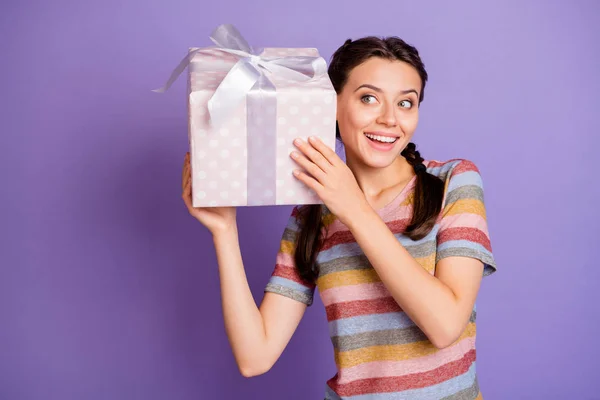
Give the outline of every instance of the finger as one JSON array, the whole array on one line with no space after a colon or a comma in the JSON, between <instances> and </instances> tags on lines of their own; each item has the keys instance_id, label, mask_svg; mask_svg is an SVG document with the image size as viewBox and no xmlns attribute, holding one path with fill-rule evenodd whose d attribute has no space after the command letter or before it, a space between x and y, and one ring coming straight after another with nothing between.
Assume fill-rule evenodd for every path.
<instances>
[{"instance_id":1,"label":"finger","mask_svg":"<svg viewBox=\"0 0 600 400\"><path fill-rule=\"evenodd\" d=\"M332 165L321 153L310 144L299 139L295 139L294 143L300 150L304 154L314 163L321 169L325 172L329 170Z\"/></svg>"},{"instance_id":2,"label":"finger","mask_svg":"<svg viewBox=\"0 0 600 400\"><path fill-rule=\"evenodd\" d=\"M184 186L184 191L190 192L191 194L191 180L189 174L186 178Z\"/></svg>"},{"instance_id":3,"label":"finger","mask_svg":"<svg viewBox=\"0 0 600 400\"><path fill-rule=\"evenodd\" d=\"M188 174L189 164L189 153L186 153L185 157L184 155L184 161L182 171L182 183L184 182L187 172ZM183 185L182 186L183 188Z\"/></svg>"},{"instance_id":4,"label":"finger","mask_svg":"<svg viewBox=\"0 0 600 400\"><path fill-rule=\"evenodd\" d=\"M182 196L182 198L186 206L186 207L190 213L192 212L194 208L192 204L191 187L191 186L188 181L188 183L185 187Z\"/></svg>"},{"instance_id":5,"label":"finger","mask_svg":"<svg viewBox=\"0 0 600 400\"><path fill-rule=\"evenodd\" d=\"M296 170L293 171L294 176L308 187L314 191L318 195L321 191L323 187L323 185L316 180L316 179L307 174L302 171L296 169Z\"/></svg>"},{"instance_id":6,"label":"finger","mask_svg":"<svg viewBox=\"0 0 600 400\"><path fill-rule=\"evenodd\" d=\"M290 153L293 160L300 166L306 170L306 171L320 182L322 182L326 174L322 169L302 154L296 151Z\"/></svg>"},{"instance_id":7,"label":"finger","mask_svg":"<svg viewBox=\"0 0 600 400\"><path fill-rule=\"evenodd\" d=\"M337 162L341 160L335 151L328 146L319 138L315 136L309 137L309 142L315 149L319 151L322 156L332 165L336 165Z\"/></svg>"},{"instance_id":8,"label":"finger","mask_svg":"<svg viewBox=\"0 0 600 400\"><path fill-rule=\"evenodd\" d=\"M182 196L188 194L190 188L189 181L185 181L182 186Z\"/></svg>"},{"instance_id":9,"label":"finger","mask_svg":"<svg viewBox=\"0 0 600 400\"><path fill-rule=\"evenodd\" d=\"M182 177L182 189L184 189L188 181L190 181L191 174L190 173L189 168L184 167L184 169Z\"/></svg>"}]
</instances>

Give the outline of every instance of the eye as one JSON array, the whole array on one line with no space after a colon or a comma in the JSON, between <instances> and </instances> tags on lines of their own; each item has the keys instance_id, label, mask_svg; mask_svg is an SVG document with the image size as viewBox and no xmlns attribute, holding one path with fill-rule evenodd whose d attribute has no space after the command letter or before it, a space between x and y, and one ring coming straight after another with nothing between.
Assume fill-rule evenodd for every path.
<instances>
[{"instance_id":1,"label":"eye","mask_svg":"<svg viewBox=\"0 0 600 400\"><path fill-rule=\"evenodd\" d=\"M399 105L404 108L412 108L412 101L408 100L404 100L400 102Z\"/></svg>"},{"instance_id":2,"label":"eye","mask_svg":"<svg viewBox=\"0 0 600 400\"><path fill-rule=\"evenodd\" d=\"M366 104L374 104L372 103L376 100L375 96L371 95L366 95L361 97L361 101ZM371 99L373 99L373 101L368 101L369 97Z\"/></svg>"}]
</instances>

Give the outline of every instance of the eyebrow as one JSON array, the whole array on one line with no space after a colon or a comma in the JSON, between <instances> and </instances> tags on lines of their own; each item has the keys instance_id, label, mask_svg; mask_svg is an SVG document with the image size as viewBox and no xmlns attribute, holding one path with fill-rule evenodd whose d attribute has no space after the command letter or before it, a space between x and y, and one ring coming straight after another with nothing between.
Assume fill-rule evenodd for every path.
<instances>
[{"instance_id":1,"label":"eyebrow","mask_svg":"<svg viewBox=\"0 0 600 400\"><path fill-rule=\"evenodd\" d=\"M373 90L379 93L382 93L383 91L382 89L372 85L368 84L361 84L356 90L355 88L355 92L362 88L368 88ZM408 90L404 90L400 91L400 95L401 94L415 93L418 97L419 96L418 92L414 89L406 89Z\"/></svg>"}]
</instances>

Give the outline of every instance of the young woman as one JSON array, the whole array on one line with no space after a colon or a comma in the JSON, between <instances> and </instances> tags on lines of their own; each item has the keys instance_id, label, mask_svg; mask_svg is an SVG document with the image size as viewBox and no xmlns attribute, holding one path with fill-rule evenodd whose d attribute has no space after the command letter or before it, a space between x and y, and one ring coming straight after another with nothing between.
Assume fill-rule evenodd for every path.
<instances>
[{"instance_id":1,"label":"young woman","mask_svg":"<svg viewBox=\"0 0 600 400\"><path fill-rule=\"evenodd\" d=\"M295 176L316 192L325 204L295 207L284 232L275 267L260 308L255 304L244 272L237 234L235 208L192 208L188 154L185 159L183 174L183 198L190 213L212 232L219 266L223 311L228 338L241 373L247 378L267 372L280 356L297 327L317 288L325 305L338 373L326 383L325 399L481 399L475 367L475 302L482 277L496 270L489 239L481 177L476 166L468 160L425 161L411 141L417 125L427 74L417 50L397 37L384 38L369 37L347 42L335 52L328 71L338 96L337 135L345 147L346 163L319 140L297 141L297 150L290 155L299 166Z\"/></svg>"}]
</instances>

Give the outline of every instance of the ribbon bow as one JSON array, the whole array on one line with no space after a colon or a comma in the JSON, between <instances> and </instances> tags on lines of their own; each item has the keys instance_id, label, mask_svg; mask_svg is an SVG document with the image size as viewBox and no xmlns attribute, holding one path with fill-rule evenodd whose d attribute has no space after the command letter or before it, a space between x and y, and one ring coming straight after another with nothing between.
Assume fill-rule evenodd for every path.
<instances>
[{"instance_id":1,"label":"ribbon bow","mask_svg":"<svg viewBox=\"0 0 600 400\"><path fill-rule=\"evenodd\" d=\"M323 76L327 72L326 61L321 57L295 56L270 58L261 56L263 49L253 49L234 26L229 24L224 24L217 27L210 36L211 41L217 46L208 48L212 51L217 50L234 55L240 60L231 68L207 104L211 125L217 126L224 122L231 114L240 102L244 100L250 91L259 90L274 91L274 86L265 73L266 71L286 79L298 82L302 82ZM173 71L166 84L161 88L152 91L162 93L169 89L177 78L190 63L197 52L208 52L206 48L200 48L190 51Z\"/></svg>"}]
</instances>

